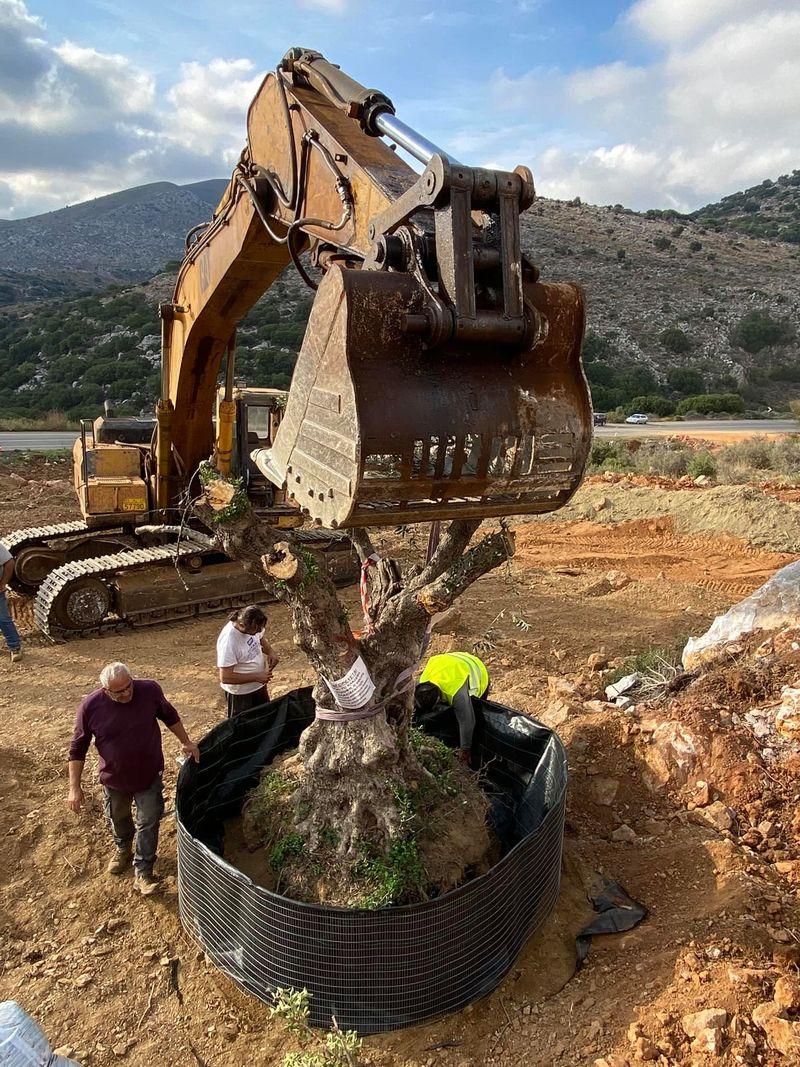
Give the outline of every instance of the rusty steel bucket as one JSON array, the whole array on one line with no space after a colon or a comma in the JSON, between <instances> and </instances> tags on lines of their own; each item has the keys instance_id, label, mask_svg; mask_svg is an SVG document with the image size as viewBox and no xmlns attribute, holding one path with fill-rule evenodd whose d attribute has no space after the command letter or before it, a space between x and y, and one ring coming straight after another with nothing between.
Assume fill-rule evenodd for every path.
<instances>
[{"instance_id":1,"label":"rusty steel bucket","mask_svg":"<svg viewBox=\"0 0 800 1067\"><path fill-rule=\"evenodd\" d=\"M286 485L287 493L310 519L333 528L548 512L565 504L580 482L591 441L591 401L579 358L585 321L582 290L574 284L524 283L524 301L540 325L533 346L521 351L484 341L460 342L432 350L406 329L407 316L424 311L424 291L413 275L354 270L333 266L320 284L295 370L284 416L269 456L253 457L267 476Z\"/></svg>"}]
</instances>

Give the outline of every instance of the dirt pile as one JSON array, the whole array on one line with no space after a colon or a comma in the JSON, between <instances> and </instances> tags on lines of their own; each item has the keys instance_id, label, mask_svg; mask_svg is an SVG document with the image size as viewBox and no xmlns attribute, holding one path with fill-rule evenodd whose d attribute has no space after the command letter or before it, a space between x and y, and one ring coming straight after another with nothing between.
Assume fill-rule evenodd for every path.
<instances>
[{"instance_id":1,"label":"dirt pile","mask_svg":"<svg viewBox=\"0 0 800 1067\"><path fill-rule=\"evenodd\" d=\"M683 533L727 534L779 552L800 552L800 506L792 502L778 499L770 493L750 486L718 486L690 489L662 489L637 485L628 481L600 483L593 480L582 488L570 504L544 521L562 522L571 520L584 519L604 524L616 523L658 515L667 515L673 518L676 530Z\"/></svg>"}]
</instances>

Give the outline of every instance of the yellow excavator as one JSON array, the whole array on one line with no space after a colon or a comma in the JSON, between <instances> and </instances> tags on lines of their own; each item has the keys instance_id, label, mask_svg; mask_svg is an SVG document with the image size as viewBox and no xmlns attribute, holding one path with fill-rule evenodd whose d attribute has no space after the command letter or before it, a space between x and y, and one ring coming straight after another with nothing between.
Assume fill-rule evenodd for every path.
<instances>
[{"instance_id":1,"label":"yellow excavator","mask_svg":"<svg viewBox=\"0 0 800 1067\"><path fill-rule=\"evenodd\" d=\"M533 176L525 166L511 172L463 166L398 119L389 97L360 85L316 52L293 48L265 78L248 111L248 141L213 218L190 233L171 304L162 304L161 390L154 420L118 419L109 414L83 426L74 454L75 482L84 521L14 533L5 542L16 558L15 588L35 595L38 626L51 635L101 631L108 626L153 622L227 607L257 594L251 578L219 552L211 532L186 521L186 503L205 460L222 473L242 477L258 514L277 525L298 526L341 581L354 574L354 559L343 531L351 527L548 512L565 504L582 478L591 438L591 405L580 357L584 323L583 295L577 284L544 282L520 248L520 215L534 200ZM234 374L237 324L290 262L316 294L288 396L270 389L238 389ZM403 160L398 149L424 166L421 175Z\"/></svg>"}]
</instances>

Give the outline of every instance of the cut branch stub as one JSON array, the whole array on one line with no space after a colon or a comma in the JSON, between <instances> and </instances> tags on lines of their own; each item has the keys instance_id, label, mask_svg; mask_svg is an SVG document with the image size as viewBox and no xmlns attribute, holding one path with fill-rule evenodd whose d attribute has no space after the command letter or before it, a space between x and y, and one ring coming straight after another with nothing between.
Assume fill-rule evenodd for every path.
<instances>
[{"instance_id":1,"label":"cut branch stub","mask_svg":"<svg viewBox=\"0 0 800 1067\"><path fill-rule=\"evenodd\" d=\"M261 557L261 562L265 572L274 579L289 582L296 579L301 581L304 568L302 560L293 552L292 547L286 540L276 543L271 551Z\"/></svg>"},{"instance_id":2,"label":"cut branch stub","mask_svg":"<svg viewBox=\"0 0 800 1067\"><path fill-rule=\"evenodd\" d=\"M221 511L230 505L236 493L236 487L232 484L219 478L211 481L205 486L198 503L206 503L216 512Z\"/></svg>"}]
</instances>

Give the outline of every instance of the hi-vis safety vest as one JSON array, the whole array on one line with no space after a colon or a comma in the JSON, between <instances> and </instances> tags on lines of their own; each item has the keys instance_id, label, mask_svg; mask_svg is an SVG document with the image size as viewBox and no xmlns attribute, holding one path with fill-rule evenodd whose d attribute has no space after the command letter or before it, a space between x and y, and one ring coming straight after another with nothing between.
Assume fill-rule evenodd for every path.
<instances>
[{"instance_id":1,"label":"hi-vis safety vest","mask_svg":"<svg viewBox=\"0 0 800 1067\"><path fill-rule=\"evenodd\" d=\"M468 653L458 652L432 656L420 676L420 683L429 682L436 685L443 694L448 704L452 704L453 698L466 680L469 684L469 696L481 697L489 686L488 672L484 664L475 656Z\"/></svg>"}]
</instances>

